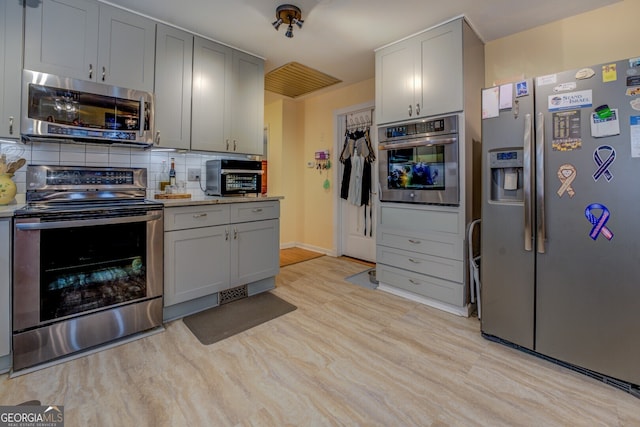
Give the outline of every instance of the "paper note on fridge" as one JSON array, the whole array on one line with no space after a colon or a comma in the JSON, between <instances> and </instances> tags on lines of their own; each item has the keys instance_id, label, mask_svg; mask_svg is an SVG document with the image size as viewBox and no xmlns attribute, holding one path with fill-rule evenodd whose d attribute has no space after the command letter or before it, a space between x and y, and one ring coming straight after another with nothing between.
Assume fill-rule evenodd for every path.
<instances>
[{"instance_id":1,"label":"paper note on fridge","mask_svg":"<svg viewBox=\"0 0 640 427\"><path fill-rule=\"evenodd\" d=\"M612 115L606 118L602 118L598 117L597 113L593 112L591 114L591 133L592 137L604 137L618 135L620 134L620 126L618 116L618 109L611 109Z\"/></svg>"},{"instance_id":2,"label":"paper note on fridge","mask_svg":"<svg viewBox=\"0 0 640 427\"><path fill-rule=\"evenodd\" d=\"M499 98L500 88L496 86L491 88L484 89L482 92L482 119L485 119L499 116Z\"/></svg>"}]
</instances>

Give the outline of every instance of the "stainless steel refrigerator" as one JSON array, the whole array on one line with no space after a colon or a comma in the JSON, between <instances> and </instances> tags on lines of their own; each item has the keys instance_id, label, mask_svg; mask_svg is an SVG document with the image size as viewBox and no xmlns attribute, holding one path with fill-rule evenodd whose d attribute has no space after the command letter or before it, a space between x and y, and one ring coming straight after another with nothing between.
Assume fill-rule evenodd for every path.
<instances>
[{"instance_id":1,"label":"stainless steel refrigerator","mask_svg":"<svg viewBox=\"0 0 640 427\"><path fill-rule=\"evenodd\" d=\"M559 363L610 383L637 395L640 383L640 57L535 78L483 90L483 159L481 251L481 328L484 336L554 360Z\"/></svg>"}]
</instances>

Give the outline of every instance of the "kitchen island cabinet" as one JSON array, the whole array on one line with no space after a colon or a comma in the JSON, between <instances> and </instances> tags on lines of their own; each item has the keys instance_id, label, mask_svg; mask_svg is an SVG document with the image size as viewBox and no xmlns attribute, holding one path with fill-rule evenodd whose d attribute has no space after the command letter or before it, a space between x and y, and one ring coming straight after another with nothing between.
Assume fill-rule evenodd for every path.
<instances>
[{"instance_id":1,"label":"kitchen island cabinet","mask_svg":"<svg viewBox=\"0 0 640 427\"><path fill-rule=\"evenodd\" d=\"M247 294L251 295L273 288L275 282L273 278L279 271L279 201L269 201L169 207L165 208L165 267L164 290L165 322L218 304L218 292L247 284Z\"/></svg>"},{"instance_id":2,"label":"kitchen island cabinet","mask_svg":"<svg viewBox=\"0 0 640 427\"><path fill-rule=\"evenodd\" d=\"M11 218L0 218L0 302L3 306L0 310L0 372L5 372L11 367L11 339L12 335L11 324L11 249L12 244L11 235Z\"/></svg>"},{"instance_id":3,"label":"kitchen island cabinet","mask_svg":"<svg viewBox=\"0 0 640 427\"><path fill-rule=\"evenodd\" d=\"M153 20L92 0L42 0L26 6L25 23L24 68L56 75L152 92L154 88L154 69L156 25Z\"/></svg>"},{"instance_id":4,"label":"kitchen island cabinet","mask_svg":"<svg viewBox=\"0 0 640 427\"><path fill-rule=\"evenodd\" d=\"M20 1L2 1L0 5L0 137L11 138L20 138L20 96L22 65L22 48L23 34L22 19L23 9Z\"/></svg>"}]
</instances>

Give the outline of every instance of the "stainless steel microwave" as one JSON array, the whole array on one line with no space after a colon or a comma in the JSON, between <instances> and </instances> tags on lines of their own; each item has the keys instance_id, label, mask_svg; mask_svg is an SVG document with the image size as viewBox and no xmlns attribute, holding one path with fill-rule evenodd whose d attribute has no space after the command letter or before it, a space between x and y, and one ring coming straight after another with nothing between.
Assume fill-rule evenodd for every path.
<instances>
[{"instance_id":1,"label":"stainless steel microwave","mask_svg":"<svg viewBox=\"0 0 640 427\"><path fill-rule=\"evenodd\" d=\"M435 119L424 119L398 125L378 128L378 136L380 200L386 202L398 202L449 205L459 205L459 163L458 140L458 117L454 115Z\"/></svg>"},{"instance_id":2,"label":"stainless steel microwave","mask_svg":"<svg viewBox=\"0 0 640 427\"><path fill-rule=\"evenodd\" d=\"M23 70L22 81L22 104L21 133L24 140L55 140L147 146L153 144L153 115L154 109L152 93L70 78L61 77L35 71Z\"/></svg>"}]
</instances>

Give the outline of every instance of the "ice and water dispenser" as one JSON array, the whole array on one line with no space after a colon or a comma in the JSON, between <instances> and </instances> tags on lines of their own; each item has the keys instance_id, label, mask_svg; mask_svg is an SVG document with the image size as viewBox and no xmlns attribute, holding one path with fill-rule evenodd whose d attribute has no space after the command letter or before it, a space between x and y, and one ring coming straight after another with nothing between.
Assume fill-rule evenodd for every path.
<instances>
[{"instance_id":1,"label":"ice and water dispenser","mask_svg":"<svg viewBox=\"0 0 640 427\"><path fill-rule=\"evenodd\" d=\"M491 178L490 200L496 202L524 202L523 177L523 149L509 149L507 150L497 150L489 152L489 163Z\"/></svg>"}]
</instances>

